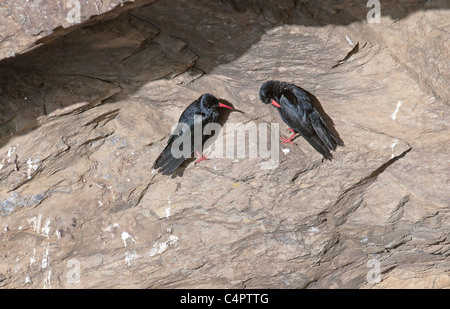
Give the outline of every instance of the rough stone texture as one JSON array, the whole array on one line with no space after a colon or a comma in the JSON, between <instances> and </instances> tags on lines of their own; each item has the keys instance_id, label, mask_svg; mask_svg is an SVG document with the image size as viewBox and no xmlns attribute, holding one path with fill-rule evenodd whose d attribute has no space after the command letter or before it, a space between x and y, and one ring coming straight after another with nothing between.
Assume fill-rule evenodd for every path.
<instances>
[{"instance_id":1,"label":"rough stone texture","mask_svg":"<svg viewBox=\"0 0 450 309\"><path fill-rule=\"evenodd\" d=\"M370 9L359 1L326 2L290 1L196 1L166 0L125 11L115 18L80 27L63 36L56 36L38 48L0 62L0 255L0 286L4 288L136 288L405 288L450 288L450 244L448 132L449 107L449 13L446 1L382 1L381 23L367 24L366 15ZM295 139L298 146L280 145L278 167L263 158L214 158L197 166L188 161L174 178L152 173L151 166L183 109L204 92L213 93L247 114L229 113L221 136L235 133L225 128L232 123L260 124L281 122L275 110L260 103L257 94L261 83L269 78L293 82L312 92L346 145L335 152L333 161L325 161L301 138ZM378 264L381 282L372 281ZM280 123L280 135L288 127Z\"/></svg>"},{"instance_id":2,"label":"rough stone texture","mask_svg":"<svg viewBox=\"0 0 450 309\"><path fill-rule=\"evenodd\" d=\"M5 0L0 3L0 59L22 53L30 49L47 41L68 33L78 28L81 24L85 24L97 21L103 19L112 18L124 10L147 3L153 2L153 0L64 0L57 1L51 0Z\"/></svg>"}]
</instances>

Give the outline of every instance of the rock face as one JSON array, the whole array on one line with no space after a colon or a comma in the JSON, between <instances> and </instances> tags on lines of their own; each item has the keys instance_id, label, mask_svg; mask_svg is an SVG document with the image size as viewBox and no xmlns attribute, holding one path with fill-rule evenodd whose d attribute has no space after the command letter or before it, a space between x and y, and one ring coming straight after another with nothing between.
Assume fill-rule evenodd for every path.
<instances>
[{"instance_id":1,"label":"rock face","mask_svg":"<svg viewBox=\"0 0 450 309\"><path fill-rule=\"evenodd\" d=\"M22 53L32 48L50 40L68 33L76 29L82 24L89 24L104 19L113 18L123 11L133 7L153 2L153 0L63 0L59 1L45 0L34 1L26 0L4 0L0 5L0 59Z\"/></svg>"},{"instance_id":2,"label":"rock face","mask_svg":"<svg viewBox=\"0 0 450 309\"><path fill-rule=\"evenodd\" d=\"M85 25L43 41L43 45L0 62L0 288L405 288L450 288L449 143L449 13L446 1L382 1L380 23L367 23L370 8L358 1L341 3L296 1L196 1L166 0L124 9L116 16ZM196 165L187 161L174 177L165 177L150 169L184 108L207 91L246 113L230 112L216 142L210 146L211 160ZM257 90L268 78L292 82L313 93L326 121L333 125L346 146L337 148L332 161L325 161L302 137L295 140L298 145L279 144L279 135L289 134L274 108L260 103ZM52 23L48 28L40 16L27 17L20 31L40 34L61 24ZM275 150L270 158L250 154L260 141L279 126L279 133L269 143ZM0 42L1 57L7 57L11 47L19 54L25 44L14 42L11 34ZM260 137L233 141L243 127ZM228 140L238 151L222 155L220 144ZM11 33L17 33L18 23L1 24ZM239 149L247 149L247 154L239 155Z\"/></svg>"}]
</instances>

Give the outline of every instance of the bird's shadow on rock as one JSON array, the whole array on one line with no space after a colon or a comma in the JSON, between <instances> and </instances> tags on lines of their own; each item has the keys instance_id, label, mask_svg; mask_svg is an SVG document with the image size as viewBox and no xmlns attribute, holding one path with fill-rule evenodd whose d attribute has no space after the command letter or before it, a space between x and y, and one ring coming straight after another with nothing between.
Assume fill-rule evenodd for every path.
<instances>
[{"instance_id":1,"label":"bird's shadow on rock","mask_svg":"<svg viewBox=\"0 0 450 309\"><path fill-rule=\"evenodd\" d=\"M223 103L233 108L234 109L221 108L218 120L217 119L217 124L219 124L221 130L227 121L230 116L232 112L246 113L242 111L234 108L234 105L228 101L224 99L219 99L219 102ZM183 177L184 173L186 169L190 164L199 158L189 158L182 163L175 171L170 178ZM206 141L202 145L203 154L205 154L205 150L209 148L217 139L219 135L220 131L216 133L214 128L211 133L213 133L211 137L206 137Z\"/></svg>"}]
</instances>

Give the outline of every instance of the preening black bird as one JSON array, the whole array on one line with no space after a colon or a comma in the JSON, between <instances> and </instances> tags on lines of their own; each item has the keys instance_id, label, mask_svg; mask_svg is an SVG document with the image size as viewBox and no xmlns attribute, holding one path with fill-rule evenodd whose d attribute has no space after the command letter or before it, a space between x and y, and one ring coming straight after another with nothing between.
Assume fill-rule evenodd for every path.
<instances>
[{"instance_id":1,"label":"preening black bird","mask_svg":"<svg viewBox=\"0 0 450 309\"><path fill-rule=\"evenodd\" d=\"M313 105L310 98L304 89L292 84L276 81L267 81L261 87L259 92L260 100L266 104L271 104L275 106L284 122L288 125L294 134L288 139L282 137L284 143L293 143L292 140L297 133L307 140L313 148L323 155L324 158L331 160L332 156L330 151L335 150L338 145L343 147L343 143L333 134Z\"/></svg>"},{"instance_id":2,"label":"preening black bird","mask_svg":"<svg viewBox=\"0 0 450 309\"><path fill-rule=\"evenodd\" d=\"M153 169L158 169L163 175L170 175L187 159L191 157L195 151L199 157L196 164L207 159L205 155L201 155L199 150L203 144L210 136L203 134L203 128L209 123L218 122L220 108L225 108L234 109L231 107L222 103L213 95L206 93L201 96L187 107L180 116L177 127L169 138L166 147L157 158L153 165ZM189 145L188 149L182 149L187 144L183 140ZM196 125L202 131L196 132ZM194 137L199 132L201 136Z\"/></svg>"}]
</instances>

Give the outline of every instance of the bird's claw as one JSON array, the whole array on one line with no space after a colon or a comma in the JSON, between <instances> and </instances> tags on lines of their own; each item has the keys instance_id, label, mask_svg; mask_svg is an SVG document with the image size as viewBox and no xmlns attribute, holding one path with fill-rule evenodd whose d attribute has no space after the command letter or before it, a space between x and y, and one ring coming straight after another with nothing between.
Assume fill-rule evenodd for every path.
<instances>
[{"instance_id":1,"label":"bird's claw","mask_svg":"<svg viewBox=\"0 0 450 309\"><path fill-rule=\"evenodd\" d=\"M293 145L298 145L293 142L292 143L292 139L296 136L296 132L293 129L289 128L287 130L292 132L293 134L290 138L282 137L284 136L279 137L283 140L282 144L289 143Z\"/></svg>"},{"instance_id":2,"label":"bird's claw","mask_svg":"<svg viewBox=\"0 0 450 309\"><path fill-rule=\"evenodd\" d=\"M197 152L198 158L199 159L195 162L195 166L196 165L202 161L205 161L210 160L210 159L206 157L209 155L210 155L210 153L202 155L201 157L199 152Z\"/></svg>"},{"instance_id":3,"label":"bird's claw","mask_svg":"<svg viewBox=\"0 0 450 309\"><path fill-rule=\"evenodd\" d=\"M290 137L289 139L284 137L279 137L284 141L280 143L283 143L281 144L289 143L293 145L296 145L294 142L293 143Z\"/></svg>"}]
</instances>

